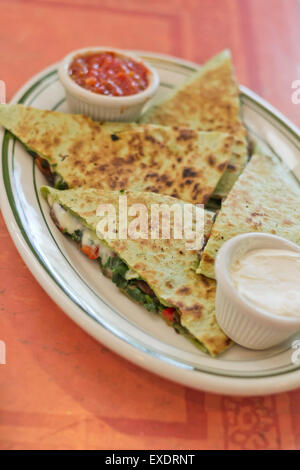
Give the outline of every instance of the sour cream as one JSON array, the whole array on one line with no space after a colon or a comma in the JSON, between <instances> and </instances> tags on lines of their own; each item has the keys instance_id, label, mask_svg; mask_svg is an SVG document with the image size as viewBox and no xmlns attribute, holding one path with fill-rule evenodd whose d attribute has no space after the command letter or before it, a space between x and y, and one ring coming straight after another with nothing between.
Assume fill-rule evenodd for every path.
<instances>
[{"instance_id":1,"label":"sour cream","mask_svg":"<svg viewBox=\"0 0 300 470\"><path fill-rule=\"evenodd\" d=\"M300 253L291 250L269 249L258 249L247 252L241 259L236 261L231 265L230 270L231 277L235 286L239 293L253 305L275 315L300 317Z\"/></svg>"}]
</instances>

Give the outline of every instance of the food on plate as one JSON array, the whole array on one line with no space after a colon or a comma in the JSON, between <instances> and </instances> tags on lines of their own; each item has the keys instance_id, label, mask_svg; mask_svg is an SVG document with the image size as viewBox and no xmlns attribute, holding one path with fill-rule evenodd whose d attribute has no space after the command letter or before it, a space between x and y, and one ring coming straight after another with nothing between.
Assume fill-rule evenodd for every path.
<instances>
[{"instance_id":1,"label":"food on plate","mask_svg":"<svg viewBox=\"0 0 300 470\"><path fill-rule=\"evenodd\" d=\"M112 204L118 217L120 192L81 188L61 191L48 187L41 187L42 194L48 202L53 220L62 232L71 236L86 255L91 259L97 260L102 270L126 295L145 306L147 310L160 314L169 325L192 341L202 349L214 356L225 350L232 343L221 330L216 322L214 310L216 282L196 274L195 270L198 263L197 250L186 249L186 239L163 238L155 239L150 237L133 239L129 237L125 239L112 238L104 232L99 233L97 226L102 217L96 215L99 204ZM128 208L136 203L144 205L150 214L152 204L164 204L169 207L176 203L184 205L179 199L148 192L136 192L126 191ZM211 213L204 211L205 225L202 236L208 235L212 221ZM133 219L128 217L128 226ZM175 222L171 219L171 228Z\"/></svg>"},{"instance_id":2,"label":"food on plate","mask_svg":"<svg viewBox=\"0 0 300 470\"><path fill-rule=\"evenodd\" d=\"M243 169L247 160L247 148L246 131L239 115L240 110L239 91L232 64L230 51L225 50L205 64L196 72L181 86L177 88L159 104L152 107L141 117L141 122L154 123L164 125L189 127L199 131L216 131L227 132L234 136L234 143L228 168L216 187L214 197L222 197L227 194Z\"/></svg>"},{"instance_id":3,"label":"food on plate","mask_svg":"<svg viewBox=\"0 0 300 470\"><path fill-rule=\"evenodd\" d=\"M113 133L131 129L136 127L137 123L115 122L104 122L99 123L84 115L67 113L40 109L20 104L8 105L10 104L0 104L0 125L9 130L20 140L27 146L26 141L40 146L44 140L44 152L48 147L52 152L59 151L62 144L69 145L78 135L78 139L84 140L86 143L91 142L100 137L101 132Z\"/></svg>"},{"instance_id":4,"label":"food on plate","mask_svg":"<svg viewBox=\"0 0 300 470\"><path fill-rule=\"evenodd\" d=\"M138 122L95 122L82 114L69 114L17 105L0 105L0 124L14 135L34 157L39 168L54 188L44 186L40 189L50 208L50 215L61 232L69 236L89 259L97 261L102 272L111 279L123 293L149 310L158 314L173 328L211 356L217 356L233 343L219 326L215 316L216 283L214 270L215 256L224 242L238 234L250 232L263 232L279 235L300 245L300 186L288 170L277 158L260 150L248 161L247 133L240 117L239 89L234 73L230 52L225 50L208 62L162 102L151 107ZM143 205L150 212L151 206L162 204L170 209L175 202L183 207L185 202L205 205L206 209L200 208L206 224L197 233L203 239L200 247L187 250L186 239L173 237L110 237L96 229L102 217L96 214L100 204L112 205L119 217L118 207L120 194L127 196L127 205ZM69 77L86 90L96 100L108 100L95 94L110 96L129 97L145 90L149 85L147 70L143 64L114 52L101 51L75 55L65 70L68 83L81 94L87 93L75 85ZM239 259L239 264L231 273L237 288L254 303L259 304L259 292L265 300L265 291L272 288L276 278L270 283L266 283L264 268L268 263L261 267L261 275ZM278 314L286 314L275 294L268 302ZM288 302L291 297L285 295L288 288L284 283L278 294L284 294L283 302ZM281 265L280 257L273 257L277 275ZM285 255L281 263L291 269L289 256ZM293 291L298 281L296 272L291 281ZM127 225L133 220L127 213ZM151 230L149 218L146 225Z\"/></svg>"},{"instance_id":5,"label":"food on plate","mask_svg":"<svg viewBox=\"0 0 300 470\"><path fill-rule=\"evenodd\" d=\"M92 92L109 96L128 96L136 94L146 89L149 84L149 70L142 62L136 61L129 57L113 51L94 51L92 52L79 54L74 57L68 68L68 74L78 85Z\"/></svg>"},{"instance_id":6,"label":"food on plate","mask_svg":"<svg viewBox=\"0 0 300 470\"><path fill-rule=\"evenodd\" d=\"M263 232L280 236L300 245L300 188L299 184L289 171L279 160L270 156L257 154L253 156L226 199L223 203L220 211L216 218L208 241L202 254L198 272L210 278L215 278L214 265L216 254L225 241L239 234L251 232Z\"/></svg>"},{"instance_id":7,"label":"food on plate","mask_svg":"<svg viewBox=\"0 0 300 470\"><path fill-rule=\"evenodd\" d=\"M188 202L199 203L206 203L226 168L231 154L232 137L226 134L217 132L198 132L192 129L167 127L149 124L138 126L127 124L113 123L102 126L83 116L73 115L30 108L19 105L0 105L0 124L10 131L30 150L38 154L37 161L40 168L47 176L51 184L60 189L84 186L95 187L105 190L114 190L127 189L157 192L178 197Z\"/></svg>"}]
</instances>

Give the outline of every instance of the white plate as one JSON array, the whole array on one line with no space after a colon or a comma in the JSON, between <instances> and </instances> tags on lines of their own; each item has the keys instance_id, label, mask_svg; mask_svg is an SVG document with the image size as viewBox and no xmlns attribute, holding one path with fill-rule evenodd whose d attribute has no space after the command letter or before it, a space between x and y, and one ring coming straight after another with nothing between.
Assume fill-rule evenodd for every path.
<instances>
[{"instance_id":1,"label":"white plate","mask_svg":"<svg viewBox=\"0 0 300 470\"><path fill-rule=\"evenodd\" d=\"M235 346L215 360L202 353L186 340L178 335L157 316L132 303L107 279L100 273L97 263L90 262L75 246L58 231L49 217L46 205L39 195L39 188L46 180L35 167L33 160L20 144L6 132L2 136L2 175L1 194L2 212L11 235L21 255L34 276L49 295L72 319L95 338L126 358L151 371L180 383L199 389L218 393L246 395L264 394L293 389L300 386L300 369L292 361L291 340L280 346L263 352L254 352ZM252 136L263 138L299 175L300 161L300 131L277 111L249 90L241 86L243 118ZM34 77L13 97L12 103L19 102L39 108L66 111L64 91L57 79L57 63ZM161 83L157 99L189 76L199 66L167 56L141 53L159 72Z\"/></svg>"}]
</instances>

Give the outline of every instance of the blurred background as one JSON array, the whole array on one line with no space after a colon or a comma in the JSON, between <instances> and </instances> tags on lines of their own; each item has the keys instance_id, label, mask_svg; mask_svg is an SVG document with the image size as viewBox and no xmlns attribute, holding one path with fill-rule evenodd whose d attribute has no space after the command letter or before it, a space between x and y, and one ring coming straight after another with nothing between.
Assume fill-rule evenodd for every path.
<instances>
[{"instance_id":1,"label":"blurred background","mask_svg":"<svg viewBox=\"0 0 300 470\"><path fill-rule=\"evenodd\" d=\"M300 77L300 49L299 45L300 33L300 5L298 0L78 0L0 0L0 79L6 80L8 100L25 81L44 67L62 58L65 54L73 49L93 45L105 45L123 48L158 52L173 55L201 63L225 47L231 48L239 81L261 95L300 125L299 108L291 103L291 82Z\"/></svg>"}]
</instances>

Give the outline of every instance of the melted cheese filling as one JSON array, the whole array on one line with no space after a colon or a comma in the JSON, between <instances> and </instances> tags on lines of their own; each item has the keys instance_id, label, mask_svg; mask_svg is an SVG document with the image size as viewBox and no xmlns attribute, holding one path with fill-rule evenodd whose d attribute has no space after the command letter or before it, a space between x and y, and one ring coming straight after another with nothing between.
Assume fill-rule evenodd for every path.
<instances>
[{"instance_id":1,"label":"melted cheese filling","mask_svg":"<svg viewBox=\"0 0 300 470\"><path fill-rule=\"evenodd\" d=\"M82 233L82 237L81 242L82 246L89 246L98 247L99 251L99 256L103 265L105 265L108 259L115 256L115 253L100 240L99 239L94 232L89 229L82 224L80 222L77 218L63 208L60 204L53 200L52 196L48 196L48 202L49 206L53 209L55 216L60 227L69 234L72 235L76 230L80 230Z\"/></svg>"}]
</instances>

